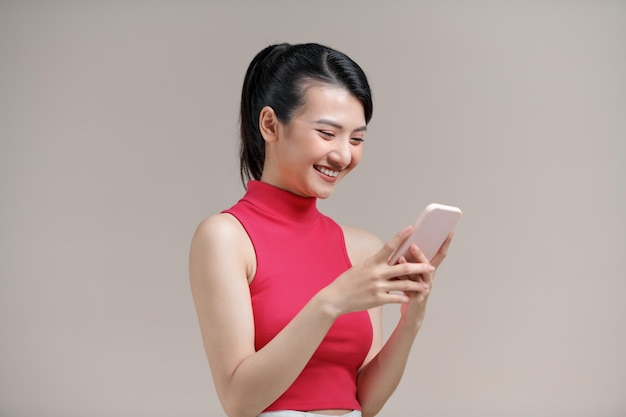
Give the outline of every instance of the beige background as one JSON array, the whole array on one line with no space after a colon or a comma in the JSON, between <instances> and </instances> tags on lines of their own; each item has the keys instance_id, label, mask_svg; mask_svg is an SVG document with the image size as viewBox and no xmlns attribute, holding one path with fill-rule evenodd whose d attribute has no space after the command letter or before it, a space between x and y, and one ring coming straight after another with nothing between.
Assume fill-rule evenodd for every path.
<instances>
[{"instance_id":1,"label":"beige background","mask_svg":"<svg viewBox=\"0 0 626 417\"><path fill-rule=\"evenodd\" d=\"M375 108L362 164L320 208L341 222L372 230L385 240L414 219L421 207L432 201L458 205L465 210L449 258L439 272L426 323L416 343L403 382L380 416L510 416L626 416L626 277L624 271L626 192L626 3L614 1L480 2L229 2L36 2L4 1L0 3L0 416L89 416L222 416L203 352L187 279L188 245L195 226L204 217L231 205L242 195L237 166L237 111L242 75L254 54L269 43L315 41L344 50L365 68L374 90ZM388 333L397 317L397 310L389 307L385 324Z\"/></svg>"}]
</instances>

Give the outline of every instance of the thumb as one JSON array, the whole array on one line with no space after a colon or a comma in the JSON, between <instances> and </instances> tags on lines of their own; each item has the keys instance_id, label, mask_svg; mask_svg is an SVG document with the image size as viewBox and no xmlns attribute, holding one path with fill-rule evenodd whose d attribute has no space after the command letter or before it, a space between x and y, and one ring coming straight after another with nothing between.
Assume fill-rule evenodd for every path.
<instances>
[{"instance_id":1,"label":"thumb","mask_svg":"<svg viewBox=\"0 0 626 417\"><path fill-rule=\"evenodd\" d=\"M413 226L407 226L401 230L394 236L385 243L375 256L376 259L383 262L387 262L396 249L409 237L413 230Z\"/></svg>"}]
</instances>

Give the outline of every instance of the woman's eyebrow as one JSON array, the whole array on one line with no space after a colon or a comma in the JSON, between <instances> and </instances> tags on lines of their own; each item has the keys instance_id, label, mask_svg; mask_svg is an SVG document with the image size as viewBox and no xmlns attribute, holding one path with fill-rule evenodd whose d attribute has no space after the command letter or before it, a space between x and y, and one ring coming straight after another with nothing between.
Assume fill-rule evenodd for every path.
<instances>
[{"instance_id":1,"label":"woman's eyebrow","mask_svg":"<svg viewBox=\"0 0 626 417\"><path fill-rule=\"evenodd\" d=\"M314 121L314 123L319 124L325 124L334 127L338 129L342 129L344 128L342 125L335 121L328 119L321 119ZM355 129L354 128L354 132L366 131L368 127L364 125Z\"/></svg>"}]
</instances>

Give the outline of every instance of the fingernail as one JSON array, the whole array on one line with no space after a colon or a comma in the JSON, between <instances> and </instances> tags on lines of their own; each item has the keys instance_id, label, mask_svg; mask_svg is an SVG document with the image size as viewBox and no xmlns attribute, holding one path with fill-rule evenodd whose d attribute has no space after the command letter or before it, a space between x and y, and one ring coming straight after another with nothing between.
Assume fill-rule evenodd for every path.
<instances>
[{"instance_id":1,"label":"fingernail","mask_svg":"<svg viewBox=\"0 0 626 417\"><path fill-rule=\"evenodd\" d=\"M428 268L430 272L435 271L436 268L434 266L430 265L429 266Z\"/></svg>"}]
</instances>

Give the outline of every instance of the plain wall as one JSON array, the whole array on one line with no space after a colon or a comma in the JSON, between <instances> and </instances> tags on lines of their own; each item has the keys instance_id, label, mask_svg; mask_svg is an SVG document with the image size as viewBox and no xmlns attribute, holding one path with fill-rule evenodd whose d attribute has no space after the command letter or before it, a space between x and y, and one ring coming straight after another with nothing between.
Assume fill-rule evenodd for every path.
<instances>
[{"instance_id":1,"label":"plain wall","mask_svg":"<svg viewBox=\"0 0 626 417\"><path fill-rule=\"evenodd\" d=\"M0 415L9 417L222 416L202 346L188 281L188 248L194 229L202 219L233 204L244 192L238 176L237 143L238 102L244 71L254 54L269 43L315 41L343 50L361 64L370 78L376 104L362 163L319 208L340 222L371 230L386 240L432 201L460 206L465 211L448 258L439 270L426 321L416 341L402 384L380 415L449 417L532 416L626 416L626 276L624 267L626 194L626 3L617 1L339 2L154 2L2 1L0 13ZM385 332L392 330L399 311L386 307Z\"/></svg>"}]
</instances>

